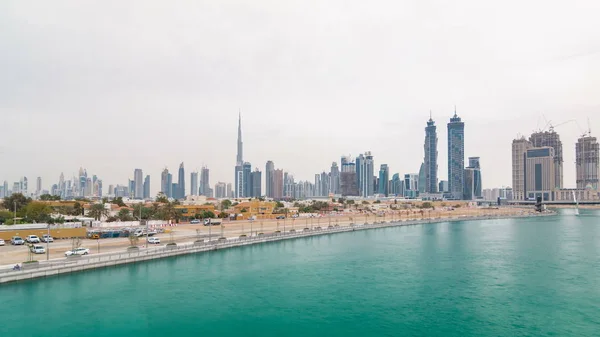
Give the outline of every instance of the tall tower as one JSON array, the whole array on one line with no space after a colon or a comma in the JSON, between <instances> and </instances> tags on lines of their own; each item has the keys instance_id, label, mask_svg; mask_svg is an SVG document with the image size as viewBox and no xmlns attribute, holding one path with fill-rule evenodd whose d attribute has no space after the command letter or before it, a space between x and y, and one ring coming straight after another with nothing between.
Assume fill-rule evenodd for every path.
<instances>
[{"instance_id":1,"label":"tall tower","mask_svg":"<svg viewBox=\"0 0 600 337\"><path fill-rule=\"evenodd\" d=\"M578 189L583 189L590 188L596 191L599 187L599 168L600 148L596 137L592 137L590 133L581 137L576 144L576 183Z\"/></svg>"},{"instance_id":2,"label":"tall tower","mask_svg":"<svg viewBox=\"0 0 600 337\"><path fill-rule=\"evenodd\" d=\"M265 178L266 196L269 198L274 198L274 172L275 170L273 161L267 161L265 169Z\"/></svg>"},{"instance_id":3,"label":"tall tower","mask_svg":"<svg viewBox=\"0 0 600 337\"><path fill-rule=\"evenodd\" d=\"M135 169L134 172L134 198L137 199L143 199L144 186L143 185L143 173L142 169Z\"/></svg>"},{"instance_id":4,"label":"tall tower","mask_svg":"<svg viewBox=\"0 0 600 337\"><path fill-rule=\"evenodd\" d=\"M513 140L512 145L512 178L513 196L515 200L526 200L525 181L525 159L526 153L528 149L532 148L532 144L528 140L523 137Z\"/></svg>"},{"instance_id":5,"label":"tall tower","mask_svg":"<svg viewBox=\"0 0 600 337\"><path fill-rule=\"evenodd\" d=\"M555 177L553 180L555 184L555 188L560 189L563 185L563 156L562 143L558 134L555 132L553 127L551 125L549 131L539 132L534 133L530 136L529 140L533 147L552 147L554 150L554 173Z\"/></svg>"},{"instance_id":6,"label":"tall tower","mask_svg":"<svg viewBox=\"0 0 600 337\"><path fill-rule=\"evenodd\" d=\"M237 153L235 171L235 197L240 198L245 196L244 193L245 193L244 189L245 185L243 167L243 147L241 125L241 112L239 113L238 130L237 149Z\"/></svg>"},{"instance_id":7,"label":"tall tower","mask_svg":"<svg viewBox=\"0 0 600 337\"><path fill-rule=\"evenodd\" d=\"M447 124L448 134L448 172L449 192L454 200L461 200L463 196L464 184L464 123L457 115L455 107L455 112L449 123Z\"/></svg>"},{"instance_id":8,"label":"tall tower","mask_svg":"<svg viewBox=\"0 0 600 337\"><path fill-rule=\"evenodd\" d=\"M177 198L175 199L181 199L185 198L186 193L185 182L185 176L184 163L182 162L179 167L178 177L177 192Z\"/></svg>"},{"instance_id":9,"label":"tall tower","mask_svg":"<svg viewBox=\"0 0 600 337\"><path fill-rule=\"evenodd\" d=\"M438 141L435 123L430 114L430 118L427 123L427 127L425 129L426 136L425 137L424 151L425 155L424 159L426 180L425 183L425 192L430 193L436 193L438 190L438 179L437 174L438 168L437 159L438 155L437 146Z\"/></svg>"},{"instance_id":10,"label":"tall tower","mask_svg":"<svg viewBox=\"0 0 600 337\"><path fill-rule=\"evenodd\" d=\"M191 173L190 178L191 188L190 195L195 196L199 194L198 177L198 173L197 171Z\"/></svg>"},{"instance_id":11,"label":"tall tower","mask_svg":"<svg viewBox=\"0 0 600 337\"><path fill-rule=\"evenodd\" d=\"M241 118L241 112L239 113L238 128L237 151L237 155L236 164L239 165L243 165L243 144L242 139Z\"/></svg>"},{"instance_id":12,"label":"tall tower","mask_svg":"<svg viewBox=\"0 0 600 337\"><path fill-rule=\"evenodd\" d=\"M169 198L171 197L170 192L170 185L171 183L169 177L170 174L167 168L166 168L162 171L161 176L161 187L160 191L167 197Z\"/></svg>"},{"instance_id":13,"label":"tall tower","mask_svg":"<svg viewBox=\"0 0 600 337\"><path fill-rule=\"evenodd\" d=\"M210 171L208 167L204 166L203 166L201 170L200 179L200 195L211 197L210 192Z\"/></svg>"}]
</instances>

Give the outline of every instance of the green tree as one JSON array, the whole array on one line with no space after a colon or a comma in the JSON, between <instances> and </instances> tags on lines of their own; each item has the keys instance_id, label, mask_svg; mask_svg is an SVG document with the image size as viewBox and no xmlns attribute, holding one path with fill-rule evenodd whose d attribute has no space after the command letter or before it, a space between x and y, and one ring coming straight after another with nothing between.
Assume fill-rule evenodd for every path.
<instances>
[{"instance_id":1,"label":"green tree","mask_svg":"<svg viewBox=\"0 0 600 337\"><path fill-rule=\"evenodd\" d=\"M218 218L222 218L222 219L230 217L229 216L229 214L225 212L221 212L218 214Z\"/></svg>"},{"instance_id":2,"label":"green tree","mask_svg":"<svg viewBox=\"0 0 600 337\"><path fill-rule=\"evenodd\" d=\"M132 221L133 219L133 218L130 213L129 209L125 208L123 208L119 210L117 217L118 217L120 221Z\"/></svg>"},{"instance_id":3,"label":"green tree","mask_svg":"<svg viewBox=\"0 0 600 337\"><path fill-rule=\"evenodd\" d=\"M0 224L6 224L9 219L10 221L11 225L14 216L14 213L9 211L0 211Z\"/></svg>"},{"instance_id":4,"label":"green tree","mask_svg":"<svg viewBox=\"0 0 600 337\"><path fill-rule=\"evenodd\" d=\"M434 207L433 206L431 202L423 202L421 206L421 208L425 209L429 209Z\"/></svg>"},{"instance_id":5,"label":"green tree","mask_svg":"<svg viewBox=\"0 0 600 337\"><path fill-rule=\"evenodd\" d=\"M107 217L109 213L108 211L103 204L93 204L88 212L88 216L93 218L97 220L101 220L103 217Z\"/></svg>"},{"instance_id":6,"label":"green tree","mask_svg":"<svg viewBox=\"0 0 600 337\"><path fill-rule=\"evenodd\" d=\"M43 222L47 222L52 212L52 208L44 203L40 202L31 202L20 211L20 212L25 220L25 222L37 222L35 223Z\"/></svg>"},{"instance_id":7,"label":"green tree","mask_svg":"<svg viewBox=\"0 0 600 337\"><path fill-rule=\"evenodd\" d=\"M40 200L43 201L56 201L61 200L61 197L57 195L44 194L40 196Z\"/></svg>"},{"instance_id":8,"label":"green tree","mask_svg":"<svg viewBox=\"0 0 600 337\"><path fill-rule=\"evenodd\" d=\"M84 211L83 207L82 206L79 202L75 202L73 209L73 213L70 215L78 216L83 215Z\"/></svg>"},{"instance_id":9,"label":"green tree","mask_svg":"<svg viewBox=\"0 0 600 337\"><path fill-rule=\"evenodd\" d=\"M275 207L278 208L284 208L285 206L282 202L278 201L276 201L276 203Z\"/></svg>"},{"instance_id":10,"label":"green tree","mask_svg":"<svg viewBox=\"0 0 600 337\"><path fill-rule=\"evenodd\" d=\"M167 197L163 192L159 192L156 197L155 200L156 202L165 204L166 203L170 202L169 201Z\"/></svg>"},{"instance_id":11,"label":"green tree","mask_svg":"<svg viewBox=\"0 0 600 337\"><path fill-rule=\"evenodd\" d=\"M215 213L209 210L202 210L200 213L196 214L196 218L199 219L216 218L216 217Z\"/></svg>"},{"instance_id":12,"label":"green tree","mask_svg":"<svg viewBox=\"0 0 600 337\"><path fill-rule=\"evenodd\" d=\"M232 202L230 200L226 199L226 200L221 201L220 208L221 206L221 210L229 209L232 205Z\"/></svg>"},{"instance_id":13,"label":"green tree","mask_svg":"<svg viewBox=\"0 0 600 337\"><path fill-rule=\"evenodd\" d=\"M113 199L112 202L113 203L119 206L120 207L125 207L127 206L123 201L122 197L120 197Z\"/></svg>"},{"instance_id":14,"label":"green tree","mask_svg":"<svg viewBox=\"0 0 600 337\"><path fill-rule=\"evenodd\" d=\"M26 198L23 194L19 193L15 193L10 196L6 198L4 198L3 204L3 208L4 208L10 211L14 211L16 206L16 211L18 212L24 208L28 204L32 201L31 198Z\"/></svg>"}]
</instances>

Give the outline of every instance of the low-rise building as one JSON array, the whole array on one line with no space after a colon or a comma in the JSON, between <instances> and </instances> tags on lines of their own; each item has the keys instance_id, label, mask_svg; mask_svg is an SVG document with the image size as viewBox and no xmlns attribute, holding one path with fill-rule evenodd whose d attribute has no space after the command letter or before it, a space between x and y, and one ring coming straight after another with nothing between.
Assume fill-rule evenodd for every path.
<instances>
[{"instance_id":1,"label":"low-rise building","mask_svg":"<svg viewBox=\"0 0 600 337\"><path fill-rule=\"evenodd\" d=\"M242 202L235 206L233 206L235 214L237 214L239 220L241 213L241 218L246 219L250 217L254 217L257 219L269 219L275 216L273 213L276 207L276 202L262 201L255 199L254 200Z\"/></svg>"}]
</instances>

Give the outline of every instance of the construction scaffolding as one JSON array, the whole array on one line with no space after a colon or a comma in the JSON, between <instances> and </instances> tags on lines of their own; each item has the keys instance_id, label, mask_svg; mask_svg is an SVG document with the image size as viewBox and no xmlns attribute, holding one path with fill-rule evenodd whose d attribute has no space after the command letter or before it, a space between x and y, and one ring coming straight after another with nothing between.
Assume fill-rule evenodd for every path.
<instances>
[{"instance_id":1,"label":"construction scaffolding","mask_svg":"<svg viewBox=\"0 0 600 337\"><path fill-rule=\"evenodd\" d=\"M599 184L600 146L596 137L591 137L591 135L585 135L580 138L576 144L576 183L578 189L591 189L596 190L600 187Z\"/></svg>"},{"instance_id":2,"label":"construction scaffolding","mask_svg":"<svg viewBox=\"0 0 600 337\"><path fill-rule=\"evenodd\" d=\"M562 188L563 184L563 154L562 143L560 140L560 136L555 132L552 126L549 131L542 131L531 134L529 141L533 147L552 147L554 150L554 160L555 184L558 189Z\"/></svg>"}]
</instances>

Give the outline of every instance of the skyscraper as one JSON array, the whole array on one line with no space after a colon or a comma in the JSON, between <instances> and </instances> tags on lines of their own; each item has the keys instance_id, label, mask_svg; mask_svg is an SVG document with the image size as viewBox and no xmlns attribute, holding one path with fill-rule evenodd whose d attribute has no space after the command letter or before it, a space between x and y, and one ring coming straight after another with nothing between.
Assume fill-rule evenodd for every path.
<instances>
[{"instance_id":1,"label":"skyscraper","mask_svg":"<svg viewBox=\"0 0 600 337\"><path fill-rule=\"evenodd\" d=\"M273 187L274 179L274 170L275 172L274 163L271 161L267 161L265 169L265 179L266 195L269 199L274 197L274 191Z\"/></svg>"},{"instance_id":2,"label":"skyscraper","mask_svg":"<svg viewBox=\"0 0 600 337\"><path fill-rule=\"evenodd\" d=\"M356 169L356 165L349 156L343 156L341 159L340 185L340 194L343 196L358 196L359 194L358 182Z\"/></svg>"},{"instance_id":3,"label":"skyscraper","mask_svg":"<svg viewBox=\"0 0 600 337\"><path fill-rule=\"evenodd\" d=\"M389 196L389 168L387 164L381 164L379 174L379 188L378 192L380 195Z\"/></svg>"},{"instance_id":4,"label":"skyscraper","mask_svg":"<svg viewBox=\"0 0 600 337\"><path fill-rule=\"evenodd\" d=\"M146 175L143 186L143 199L149 199L150 197L151 192L150 191L150 175Z\"/></svg>"},{"instance_id":5,"label":"skyscraper","mask_svg":"<svg viewBox=\"0 0 600 337\"><path fill-rule=\"evenodd\" d=\"M455 108L454 116L450 120L447 126L448 132L448 172L449 192L452 198L458 200L462 198L464 190L463 184L464 180L464 123L459 116L458 118Z\"/></svg>"},{"instance_id":6,"label":"skyscraper","mask_svg":"<svg viewBox=\"0 0 600 337\"><path fill-rule=\"evenodd\" d=\"M333 162L331 166L330 173L330 192L334 194L339 194L340 192L340 170L336 162Z\"/></svg>"},{"instance_id":7,"label":"skyscraper","mask_svg":"<svg viewBox=\"0 0 600 337\"><path fill-rule=\"evenodd\" d=\"M358 178L358 182L359 192L362 197L369 197L374 195L374 163L372 153L368 151L363 155L359 155L356 160L356 169Z\"/></svg>"},{"instance_id":8,"label":"skyscraper","mask_svg":"<svg viewBox=\"0 0 600 337\"><path fill-rule=\"evenodd\" d=\"M512 178L513 196L515 200L523 200L527 199L525 187L525 167L526 153L528 149L532 148L532 144L528 140L523 137L519 139L515 139L512 143Z\"/></svg>"},{"instance_id":9,"label":"skyscraper","mask_svg":"<svg viewBox=\"0 0 600 337\"><path fill-rule=\"evenodd\" d=\"M274 171L273 184L273 198L277 200L281 199L283 198L284 182L284 173L282 169L278 169Z\"/></svg>"},{"instance_id":10,"label":"skyscraper","mask_svg":"<svg viewBox=\"0 0 600 337\"><path fill-rule=\"evenodd\" d=\"M320 195L323 196L329 196L329 194L331 190L331 181L330 176L327 172L323 172L322 171L320 181L321 179L321 186Z\"/></svg>"},{"instance_id":11,"label":"skyscraper","mask_svg":"<svg viewBox=\"0 0 600 337\"><path fill-rule=\"evenodd\" d=\"M237 150L235 173L235 197L238 198L244 197L245 187L249 182L244 180L244 173L243 150L242 134L241 123L241 113L239 114L238 127Z\"/></svg>"},{"instance_id":12,"label":"skyscraper","mask_svg":"<svg viewBox=\"0 0 600 337\"><path fill-rule=\"evenodd\" d=\"M37 177L36 186L36 192L35 192L37 196L39 196L42 190L42 181L41 177Z\"/></svg>"},{"instance_id":13,"label":"skyscraper","mask_svg":"<svg viewBox=\"0 0 600 337\"><path fill-rule=\"evenodd\" d=\"M210 172L208 167L204 166L203 166L201 170L200 181L200 194L209 197L211 197L210 188Z\"/></svg>"},{"instance_id":14,"label":"skyscraper","mask_svg":"<svg viewBox=\"0 0 600 337\"><path fill-rule=\"evenodd\" d=\"M160 190L165 196L170 197L171 197L169 194L170 186L171 182L169 180L169 172L167 168L166 168L162 171L161 176L161 188Z\"/></svg>"},{"instance_id":15,"label":"skyscraper","mask_svg":"<svg viewBox=\"0 0 600 337\"><path fill-rule=\"evenodd\" d=\"M190 182L191 184L191 188L190 195L192 195L194 196L199 194L198 177L198 172L191 172Z\"/></svg>"},{"instance_id":16,"label":"skyscraper","mask_svg":"<svg viewBox=\"0 0 600 337\"><path fill-rule=\"evenodd\" d=\"M226 193L226 197L228 198L232 198L234 197L232 189L232 184L230 183L227 184Z\"/></svg>"},{"instance_id":17,"label":"skyscraper","mask_svg":"<svg viewBox=\"0 0 600 337\"><path fill-rule=\"evenodd\" d=\"M235 166L235 198L240 198L244 197L244 188L245 184L244 177L243 164L241 164Z\"/></svg>"},{"instance_id":18,"label":"skyscraper","mask_svg":"<svg viewBox=\"0 0 600 337\"><path fill-rule=\"evenodd\" d=\"M252 181L251 187L252 191L251 193L251 197L256 198L257 198L261 197L262 193L261 188L262 184L261 177L261 171L257 168L254 169L256 170L251 173L251 183Z\"/></svg>"},{"instance_id":19,"label":"skyscraper","mask_svg":"<svg viewBox=\"0 0 600 337\"><path fill-rule=\"evenodd\" d=\"M480 157L469 157L469 165L464 171L464 183L463 200L474 200L482 197L482 183L480 165Z\"/></svg>"},{"instance_id":20,"label":"skyscraper","mask_svg":"<svg viewBox=\"0 0 600 337\"><path fill-rule=\"evenodd\" d=\"M418 190L419 194L425 193L426 189L426 170L425 165L423 162L420 167L418 178Z\"/></svg>"},{"instance_id":21,"label":"skyscraper","mask_svg":"<svg viewBox=\"0 0 600 337\"><path fill-rule=\"evenodd\" d=\"M555 177L553 180L556 185L555 188L560 189L563 185L563 154L562 143L558 134L555 132L553 127L550 127L549 131L539 132L534 133L530 136L529 140L533 147L539 148L540 147L552 147L554 150L554 171Z\"/></svg>"},{"instance_id":22,"label":"skyscraper","mask_svg":"<svg viewBox=\"0 0 600 337\"><path fill-rule=\"evenodd\" d=\"M428 193L436 193L438 190L438 180L437 173L438 169L437 160L438 155L437 146L438 138L435 123L430 114L430 118L425 129L426 136L425 139L424 150L425 180L424 191Z\"/></svg>"},{"instance_id":23,"label":"skyscraper","mask_svg":"<svg viewBox=\"0 0 600 337\"><path fill-rule=\"evenodd\" d=\"M244 162L243 167L243 192L242 197L251 197L252 195L252 179L251 175L252 171L251 167L251 163L247 162Z\"/></svg>"},{"instance_id":24,"label":"skyscraper","mask_svg":"<svg viewBox=\"0 0 600 337\"><path fill-rule=\"evenodd\" d=\"M176 199L184 199L186 195L185 182L185 176L184 163L182 162L179 167L178 177L177 190L177 195L178 195Z\"/></svg>"},{"instance_id":25,"label":"skyscraper","mask_svg":"<svg viewBox=\"0 0 600 337\"><path fill-rule=\"evenodd\" d=\"M556 184L555 180L556 178L555 170L556 166L556 162L554 156L554 147L546 147L528 149L526 153L525 166L525 184L526 198L533 199L541 197L543 201L548 201L552 199L552 192L555 188Z\"/></svg>"},{"instance_id":26,"label":"skyscraper","mask_svg":"<svg viewBox=\"0 0 600 337\"><path fill-rule=\"evenodd\" d=\"M215 184L215 198L219 199L222 198L226 198L227 196L227 184L223 182L219 182Z\"/></svg>"},{"instance_id":27,"label":"skyscraper","mask_svg":"<svg viewBox=\"0 0 600 337\"><path fill-rule=\"evenodd\" d=\"M392 178L390 182L390 190L389 194L395 196L404 196L404 182L400 177L399 173L395 173Z\"/></svg>"},{"instance_id":28,"label":"skyscraper","mask_svg":"<svg viewBox=\"0 0 600 337\"><path fill-rule=\"evenodd\" d=\"M598 190L599 186L599 168L600 148L596 137L592 137L590 133L581 137L576 144L576 183L578 189L583 189L590 188L588 189Z\"/></svg>"},{"instance_id":29,"label":"skyscraper","mask_svg":"<svg viewBox=\"0 0 600 337\"><path fill-rule=\"evenodd\" d=\"M137 199L143 199L144 190L143 181L143 174L142 169L135 169L134 172L134 198Z\"/></svg>"}]
</instances>

